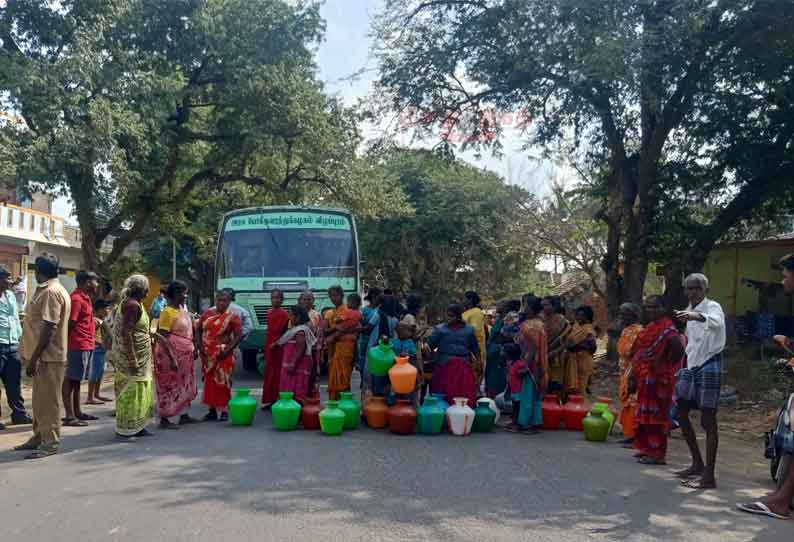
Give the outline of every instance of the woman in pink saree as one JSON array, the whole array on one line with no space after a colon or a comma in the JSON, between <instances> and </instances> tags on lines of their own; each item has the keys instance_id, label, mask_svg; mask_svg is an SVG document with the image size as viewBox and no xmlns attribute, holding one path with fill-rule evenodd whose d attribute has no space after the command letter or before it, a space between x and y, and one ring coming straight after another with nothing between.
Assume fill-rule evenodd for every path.
<instances>
[{"instance_id":1,"label":"woman in pink saree","mask_svg":"<svg viewBox=\"0 0 794 542\"><path fill-rule=\"evenodd\" d=\"M157 394L156 406L161 428L174 429L178 427L168 419L179 415L179 425L191 424L197 421L189 416L190 405L197 395L197 385L195 373L193 333L193 323L189 314L184 307L188 291L187 286L178 280L169 284L166 291L168 304L161 313L158 324L158 338L155 349L155 379Z\"/></svg>"},{"instance_id":2,"label":"woman in pink saree","mask_svg":"<svg viewBox=\"0 0 794 542\"><path fill-rule=\"evenodd\" d=\"M310 326L310 320L308 312L303 306L299 305L290 308L290 319L292 326L274 345L283 347L282 365L279 388L279 392L293 392L295 400L302 404L307 399L315 395L312 379L315 362L312 352L317 342L316 336Z\"/></svg>"}]
</instances>

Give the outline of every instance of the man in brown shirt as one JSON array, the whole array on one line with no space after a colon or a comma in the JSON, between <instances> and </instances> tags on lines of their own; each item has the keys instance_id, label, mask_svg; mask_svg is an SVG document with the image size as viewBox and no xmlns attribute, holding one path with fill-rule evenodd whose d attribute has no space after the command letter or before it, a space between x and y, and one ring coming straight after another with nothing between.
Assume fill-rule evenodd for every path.
<instances>
[{"instance_id":1,"label":"man in brown shirt","mask_svg":"<svg viewBox=\"0 0 794 542\"><path fill-rule=\"evenodd\" d=\"M68 335L68 324L71 308L70 297L58 280L59 260L54 254L42 253L35 261L37 288L29 303L23 326L21 356L28 375L33 378L33 436L24 444L14 449L33 451L25 458L32 459L45 457L57 453L60 441L60 431L61 389L67 357Z\"/></svg>"}]
</instances>

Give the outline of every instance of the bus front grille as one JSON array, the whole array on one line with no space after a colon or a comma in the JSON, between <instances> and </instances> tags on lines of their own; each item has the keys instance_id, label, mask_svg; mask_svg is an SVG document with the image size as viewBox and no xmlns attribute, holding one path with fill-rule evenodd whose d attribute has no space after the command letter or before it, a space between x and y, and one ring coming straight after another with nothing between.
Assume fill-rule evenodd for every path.
<instances>
[{"instance_id":1,"label":"bus front grille","mask_svg":"<svg viewBox=\"0 0 794 542\"><path fill-rule=\"evenodd\" d=\"M268 312L269 307L260 305L256 305L253 307L256 317L257 321L260 326L267 326L267 322Z\"/></svg>"}]
</instances>

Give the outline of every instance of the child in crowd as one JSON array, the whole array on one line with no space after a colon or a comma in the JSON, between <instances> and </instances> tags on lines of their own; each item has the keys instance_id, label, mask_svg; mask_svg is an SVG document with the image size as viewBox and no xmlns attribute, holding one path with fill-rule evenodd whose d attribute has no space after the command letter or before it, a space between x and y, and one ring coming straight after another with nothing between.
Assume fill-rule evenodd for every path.
<instances>
[{"instance_id":1,"label":"child in crowd","mask_svg":"<svg viewBox=\"0 0 794 542\"><path fill-rule=\"evenodd\" d=\"M500 332L503 338L503 343L508 343L513 340L520 330L520 316L518 312L513 311L508 313L503 320L503 326Z\"/></svg>"},{"instance_id":2,"label":"child in crowd","mask_svg":"<svg viewBox=\"0 0 794 542\"><path fill-rule=\"evenodd\" d=\"M88 394L86 404L98 405L113 400L100 395L100 390L104 373L106 358L106 354L110 349L111 332L110 327L106 320L108 316L110 306L109 302L103 299L100 299L93 303L93 307L95 326L95 348L89 371L89 377Z\"/></svg>"},{"instance_id":3,"label":"child in crowd","mask_svg":"<svg viewBox=\"0 0 794 542\"><path fill-rule=\"evenodd\" d=\"M418 406L418 392L423 382L423 378L422 367L419 366L417 352L417 346L414 338L417 330L417 324L414 316L410 314L406 314L396 327L396 338L391 340L391 345L397 356L403 356L408 357L411 364L417 368L417 380L416 389L411 395L411 399L415 406Z\"/></svg>"},{"instance_id":4,"label":"child in crowd","mask_svg":"<svg viewBox=\"0 0 794 542\"><path fill-rule=\"evenodd\" d=\"M526 427L521 427L518 422L520 410L520 398L524 376L528 373L528 368L524 360L521 359L521 349L517 344L509 343L503 346L503 352L508 370L508 382L509 390L512 402L512 423L506 428L510 431L515 432L526 430Z\"/></svg>"}]
</instances>

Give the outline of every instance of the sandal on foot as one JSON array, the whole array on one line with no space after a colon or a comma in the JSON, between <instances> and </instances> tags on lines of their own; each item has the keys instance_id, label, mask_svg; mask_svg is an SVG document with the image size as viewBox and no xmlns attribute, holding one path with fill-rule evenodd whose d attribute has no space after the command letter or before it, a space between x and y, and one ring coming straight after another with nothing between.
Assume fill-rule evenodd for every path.
<instances>
[{"instance_id":1,"label":"sandal on foot","mask_svg":"<svg viewBox=\"0 0 794 542\"><path fill-rule=\"evenodd\" d=\"M65 418L62 423L63 426L70 427L84 427L88 426L88 423L82 420L75 418Z\"/></svg>"},{"instance_id":2,"label":"sandal on foot","mask_svg":"<svg viewBox=\"0 0 794 542\"><path fill-rule=\"evenodd\" d=\"M93 421L98 420L98 417L89 414L83 413L78 416L77 417L78 420L85 421Z\"/></svg>"},{"instance_id":3,"label":"sandal on foot","mask_svg":"<svg viewBox=\"0 0 794 542\"><path fill-rule=\"evenodd\" d=\"M645 465L666 465L666 461L664 459L654 458L647 456L642 457L638 458L638 463Z\"/></svg>"},{"instance_id":4,"label":"sandal on foot","mask_svg":"<svg viewBox=\"0 0 794 542\"><path fill-rule=\"evenodd\" d=\"M744 512L756 515L760 515L782 520L789 520L791 516L783 516L772 511L767 505L760 501L755 501L757 502L743 504L741 503L737 503L737 509Z\"/></svg>"},{"instance_id":5,"label":"sandal on foot","mask_svg":"<svg viewBox=\"0 0 794 542\"><path fill-rule=\"evenodd\" d=\"M219 421L223 422L227 422L229 418L228 414L227 412L223 412L220 414Z\"/></svg>"},{"instance_id":6,"label":"sandal on foot","mask_svg":"<svg viewBox=\"0 0 794 542\"><path fill-rule=\"evenodd\" d=\"M693 467L688 468L683 470L677 471L672 472L676 477L684 479L701 476L703 472L703 468L697 469Z\"/></svg>"},{"instance_id":7,"label":"sandal on foot","mask_svg":"<svg viewBox=\"0 0 794 542\"><path fill-rule=\"evenodd\" d=\"M708 483L703 482L702 478L690 478L681 481L681 485L685 487L690 489L703 490L716 489L716 482Z\"/></svg>"},{"instance_id":8,"label":"sandal on foot","mask_svg":"<svg viewBox=\"0 0 794 542\"><path fill-rule=\"evenodd\" d=\"M29 460L46 458L47 457L57 454L57 450L48 450L38 449L25 456L24 459Z\"/></svg>"},{"instance_id":9,"label":"sandal on foot","mask_svg":"<svg viewBox=\"0 0 794 542\"><path fill-rule=\"evenodd\" d=\"M163 430L178 430L179 426L178 425L173 423L166 419L162 419L159 425L159 428Z\"/></svg>"},{"instance_id":10,"label":"sandal on foot","mask_svg":"<svg viewBox=\"0 0 794 542\"><path fill-rule=\"evenodd\" d=\"M39 446L29 443L24 443L13 448L13 451L29 451L38 450Z\"/></svg>"}]
</instances>

